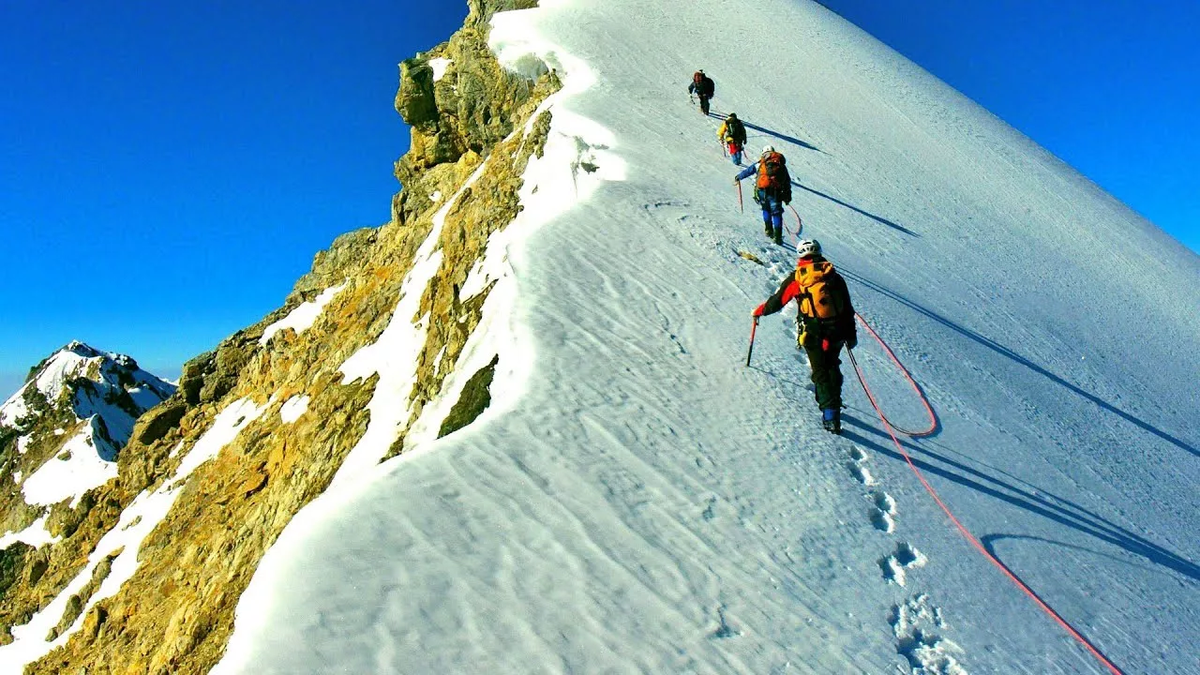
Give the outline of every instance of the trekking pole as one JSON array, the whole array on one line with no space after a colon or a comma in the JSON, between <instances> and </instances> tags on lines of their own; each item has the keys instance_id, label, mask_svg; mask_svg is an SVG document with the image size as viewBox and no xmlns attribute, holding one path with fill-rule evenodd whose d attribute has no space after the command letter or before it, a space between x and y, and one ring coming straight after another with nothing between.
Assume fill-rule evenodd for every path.
<instances>
[{"instance_id":1,"label":"trekking pole","mask_svg":"<svg viewBox=\"0 0 1200 675\"><path fill-rule=\"evenodd\" d=\"M753 322L749 346L746 363L746 367L750 366L756 330L759 322L759 317L754 317Z\"/></svg>"},{"instance_id":2,"label":"trekking pole","mask_svg":"<svg viewBox=\"0 0 1200 675\"><path fill-rule=\"evenodd\" d=\"M744 213L742 190L740 181L736 182L739 204L739 209L740 213Z\"/></svg>"}]
</instances>

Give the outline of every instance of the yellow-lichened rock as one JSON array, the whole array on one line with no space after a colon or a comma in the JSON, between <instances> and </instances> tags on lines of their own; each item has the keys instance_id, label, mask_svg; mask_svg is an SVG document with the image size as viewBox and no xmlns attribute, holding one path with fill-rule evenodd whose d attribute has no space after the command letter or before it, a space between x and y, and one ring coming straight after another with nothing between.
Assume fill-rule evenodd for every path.
<instances>
[{"instance_id":1,"label":"yellow-lichened rock","mask_svg":"<svg viewBox=\"0 0 1200 675\"><path fill-rule=\"evenodd\" d=\"M72 534L57 547L36 587L48 592L21 591L22 602L0 597L0 613L11 605L20 619L49 601L78 573L89 553L137 495L168 480L186 452L230 403L245 397L268 409L187 479L167 516L142 543L137 571L118 593L87 608L67 643L31 666L34 673L205 673L219 660L233 626L233 610L263 555L297 511L324 491L371 421L368 408L378 377L344 383L339 367L358 350L376 341L392 319L401 286L418 248L433 229L433 217L450 196L459 194L440 231L441 265L421 296L418 315L430 314L429 330L417 361L417 380L409 405L413 420L438 393L479 321L487 290L465 300L458 293L494 231L505 228L520 211L518 192L529 157L542 153L551 117L544 111L526 135L522 130L542 100L561 86L552 71L532 82L505 71L486 47L486 18L499 9L533 6L534 2L472 0L469 21L447 43L404 63L396 107L413 126L413 147L395 166L403 189L393 200L393 220L379 228L348 232L315 257L312 270L298 281L284 306L186 365L177 395L144 418L120 457L120 478L94 491ZM343 286L305 331L282 330L261 346L263 331L295 308L335 286ZM281 406L294 396L308 396L307 410L292 422L281 419ZM474 419L487 397L456 407L458 427ZM454 63L436 84L427 61L441 55ZM17 567L27 571L36 551L26 551ZM462 185L486 160L486 165L468 191ZM75 608L87 607L91 589L85 587ZM403 448L403 430L398 430L392 453Z\"/></svg>"}]
</instances>

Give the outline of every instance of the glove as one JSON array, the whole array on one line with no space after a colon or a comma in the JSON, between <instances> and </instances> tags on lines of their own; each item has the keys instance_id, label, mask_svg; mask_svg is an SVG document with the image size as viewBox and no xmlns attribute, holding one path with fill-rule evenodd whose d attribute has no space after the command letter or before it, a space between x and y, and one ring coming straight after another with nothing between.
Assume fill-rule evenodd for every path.
<instances>
[{"instance_id":1,"label":"glove","mask_svg":"<svg viewBox=\"0 0 1200 675\"><path fill-rule=\"evenodd\" d=\"M857 345L857 336L852 334L845 342L846 346L848 350L853 350Z\"/></svg>"},{"instance_id":2,"label":"glove","mask_svg":"<svg viewBox=\"0 0 1200 675\"><path fill-rule=\"evenodd\" d=\"M765 302L756 308L752 313L752 317L758 318L762 316L765 310Z\"/></svg>"}]
</instances>

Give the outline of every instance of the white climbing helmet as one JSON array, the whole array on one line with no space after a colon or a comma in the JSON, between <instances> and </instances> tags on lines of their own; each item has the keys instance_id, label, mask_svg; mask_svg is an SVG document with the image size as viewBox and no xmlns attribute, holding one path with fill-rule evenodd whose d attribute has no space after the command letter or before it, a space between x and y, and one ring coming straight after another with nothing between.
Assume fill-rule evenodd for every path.
<instances>
[{"instance_id":1,"label":"white climbing helmet","mask_svg":"<svg viewBox=\"0 0 1200 675\"><path fill-rule=\"evenodd\" d=\"M821 247L818 241L814 239L815 240L802 240L798 242L796 250L799 258L806 258L821 254Z\"/></svg>"},{"instance_id":2,"label":"white climbing helmet","mask_svg":"<svg viewBox=\"0 0 1200 675\"><path fill-rule=\"evenodd\" d=\"M771 145L765 145L762 151L762 154L765 155L769 153L774 152L775 148Z\"/></svg>"}]
</instances>

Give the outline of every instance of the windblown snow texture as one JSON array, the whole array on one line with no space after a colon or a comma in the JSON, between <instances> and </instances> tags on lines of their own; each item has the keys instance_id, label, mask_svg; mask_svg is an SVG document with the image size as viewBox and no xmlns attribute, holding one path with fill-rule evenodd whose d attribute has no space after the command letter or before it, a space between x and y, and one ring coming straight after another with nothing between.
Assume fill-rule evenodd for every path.
<instances>
[{"instance_id":1,"label":"windblown snow texture","mask_svg":"<svg viewBox=\"0 0 1200 675\"><path fill-rule=\"evenodd\" d=\"M751 155L768 142L787 155L797 212L848 280L856 304L908 365L939 411L941 432L906 448L960 519L999 559L1126 672L1194 673L1200 648L1200 489L1200 283L1198 257L993 116L813 2L543 1L540 9L498 14L492 41L509 62L524 48L557 65L569 88L552 103L551 143L596 150L600 169L619 161L623 170L566 197L581 200L566 212L525 186L525 218L555 208L553 220L506 243L518 294L505 315L488 319L532 364L528 374L496 374L503 409L446 438L424 441L305 510L269 553L241 603L224 672L768 672L1091 673L1103 668L958 535L906 467L848 376L843 437L822 432L787 311L762 323L751 368L743 366L751 312L792 268L791 254L764 241L756 214L738 215L731 168L712 139L719 119L700 117L683 94L691 72L702 67L719 85L714 112L736 111L746 123ZM896 423L919 423L923 410L882 352L864 338L857 352L875 391ZM556 172L532 164L527 182L548 181ZM556 174L575 175L565 158Z\"/></svg>"}]
</instances>

